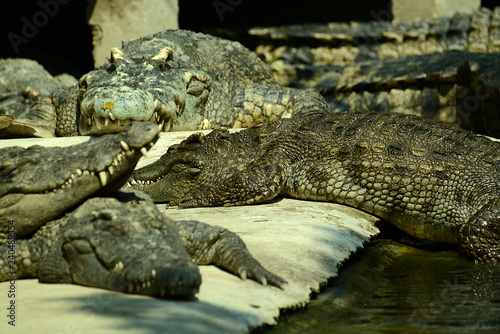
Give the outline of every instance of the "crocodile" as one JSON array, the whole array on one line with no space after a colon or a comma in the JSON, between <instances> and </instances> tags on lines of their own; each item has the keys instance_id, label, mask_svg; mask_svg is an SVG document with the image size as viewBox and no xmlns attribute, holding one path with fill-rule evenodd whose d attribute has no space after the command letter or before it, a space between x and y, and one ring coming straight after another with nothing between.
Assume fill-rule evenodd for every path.
<instances>
[{"instance_id":1,"label":"crocodile","mask_svg":"<svg viewBox=\"0 0 500 334\"><path fill-rule=\"evenodd\" d=\"M271 68L249 50L238 43L207 35L181 30L168 30L122 43L122 48L113 48L108 62L81 77L77 85L55 90L50 97L31 109L30 118L49 119L55 115L58 136L67 136L120 132L131 121L149 121L161 125L164 131L192 130L224 127L245 127L286 116L327 111L326 103L320 94L314 91L283 88L274 78Z\"/></svg>"},{"instance_id":2,"label":"crocodile","mask_svg":"<svg viewBox=\"0 0 500 334\"><path fill-rule=\"evenodd\" d=\"M33 110L38 110L38 115L31 114L30 111L33 106L41 101L45 100L44 104L48 104L50 94L57 89L61 89L68 88L79 81L69 74L60 74L56 76L52 76L45 68L33 60L21 58L0 59L0 138L29 137L53 137L55 134L55 114L53 108L36 108Z\"/></svg>"},{"instance_id":3,"label":"crocodile","mask_svg":"<svg viewBox=\"0 0 500 334\"><path fill-rule=\"evenodd\" d=\"M263 284L282 286L285 282L282 278L267 271L251 256L242 240L235 234L225 229L194 221L173 221L164 216L145 193L124 189L113 194L113 197L93 197L60 219L50 221L27 238L13 238L0 247L0 281L24 278L38 278L41 282L58 283L71 283L128 293L154 296L164 298L192 298L199 290L201 278L197 264L214 264L243 278L248 277Z\"/></svg>"},{"instance_id":4,"label":"crocodile","mask_svg":"<svg viewBox=\"0 0 500 334\"><path fill-rule=\"evenodd\" d=\"M320 117L312 116L301 120L283 119L229 134L227 130L215 130L207 135L194 134L179 144L171 147L158 161L134 171L126 186L149 193L153 200L183 207L244 205L266 202L280 195L309 200L335 202L357 208L386 220L402 230L416 237L455 245L466 256L478 262L500 262L500 143L454 125L415 116L395 113L365 112L343 112Z\"/></svg>"},{"instance_id":5,"label":"crocodile","mask_svg":"<svg viewBox=\"0 0 500 334\"><path fill-rule=\"evenodd\" d=\"M0 59L0 115L11 115L17 118L24 118L29 112L31 107L35 102L38 97L48 97L55 90L60 88L69 87L79 81L69 74L61 74L53 77L42 65L33 60L21 58L9 58L7 59Z\"/></svg>"},{"instance_id":6,"label":"crocodile","mask_svg":"<svg viewBox=\"0 0 500 334\"><path fill-rule=\"evenodd\" d=\"M49 148L38 146L23 148L17 146L0 149L0 243L5 243L8 234L9 221L15 221L15 229L18 236L28 235L47 222L56 218L94 195L110 193L118 189L130 176L138 161L142 157L158 138L159 129L157 125L145 122L135 122L126 127L122 133L92 138L86 142L74 146Z\"/></svg>"}]
</instances>

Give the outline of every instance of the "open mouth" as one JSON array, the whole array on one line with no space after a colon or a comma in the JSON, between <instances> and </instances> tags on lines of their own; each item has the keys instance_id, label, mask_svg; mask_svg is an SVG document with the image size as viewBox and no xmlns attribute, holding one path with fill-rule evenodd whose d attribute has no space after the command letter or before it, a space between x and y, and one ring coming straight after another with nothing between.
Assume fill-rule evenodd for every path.
<instances>
[{"instance_id":1,"label":"open mouth","mask_svg":"<svg viewBox=\"0 0 500 334\"><path fill-rule=\"evenodd\" d=\"M113 102L107 102L103 104L102 109L97 113L93 107L90 111L91 112L82 110L80 120L80 132L82 135L89 134L113 133L122 131L127 124L136 121L147 121L156 124L160 126L161 131L168 132L171 126L173 116L171 111L168 110L166 106L157 99L154 99L154 109L149 118L141 119L136 119L132 117L126 118L117 115L113 110L115 107ZM175 116L179 115L183 112L184 105L175 99ZM127 114L122 109L121 114Z\"/></svg>"},{"instance_id":2,"label":"open mouth","mask_svg":"<svg viewBox=\"0 0 500 334\"><path fill-rule=\"evenodd\" d=\"M106 168L100 171L86 170L77 169L74 173L72 173L68 179L61 185L52 189L43 191L46 194L51 193L55 193L63 191L68 187L72 186L72 184L76 182L79 177L92 177L90 178L98 177L100 182L103 187L107 185L115 173L116 169L118 169L122 161L127 157L133 155L138 151L140 151L142 156L146 155L149 149L153 147L154 144L153 141L139 149L133 149L124 141L120 142L123 150L116 155L113 159L111 164Z\"/></svg>"}]
</instances>

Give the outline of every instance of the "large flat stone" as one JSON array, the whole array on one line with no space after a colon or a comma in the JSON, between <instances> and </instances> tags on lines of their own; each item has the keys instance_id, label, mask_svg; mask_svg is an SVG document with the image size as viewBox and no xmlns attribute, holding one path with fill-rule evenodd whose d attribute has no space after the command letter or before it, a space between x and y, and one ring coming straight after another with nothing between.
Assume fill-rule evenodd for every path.
<instances>
[{"instance_id":1,"label":"large flat stone","mask_svg":"<svg viewBox=\"0 0 500 334\"><path fill-rule=\"evenodd\" d=\"M302 306L309 302L311 291L316 291L330 278L336 276L339 267L345 259L379 230L374 225L377 219L354 209L336 204L285 199L268 204L234 207L184 209L159 207L171 219L191 219L225 227L238 234L244 241L254 256L268 269L284 277L289 282L283 290L274 287L262 286L250 280L244 281L213 266L201 266L202 284L196 301L170 301L136 295L131 295L68 284L44 284L34 280L16 280L15 298L8 298L9 282L0 283L0 309L4 309L0 329L2 333L15 328L8 325L7 308L11 300L15 300L16 310L15 330L24 333L150 333L157 332L182 333L247 333L250 329L266 324L274 324L280 309ZM88 137L1 140L0 147L18 145L26 147L35 144L47 146L65 146L88 140ZM150 162L163 154L168 146L185 138L189 132L162 134L158 142L140 162L140 166Z\"/></svg>"},{"instance_id":2,"label":"large flat stone","mask_svg":"<svg viewBox=\"0 0 500 334\"><path fill-rule=\"evenodd\" d=\"M121 47L121 42L134 39L168 29L178 29L178 15L179 9L178 2L174 0L96 0L94 1L88 1L90 15L88 23L92 29L93 41L93 54L95 67L101 66L109 58L112 47Z\"/></svg>"},{"instance_id":3,"label":"large flat stone","mask_svg":"<svg viewBox=\"0 0 500 334\"><path fill-rule=\"evenodd\" d=\"M481 4L481 0L422 0L418 1L410 0L391 0L392 8L392 14L394 19L414 20L416 18L436 18L442 16L452 16L458 12L467 13L471 13L478 9Z\"/></svg>"}]
</instances>

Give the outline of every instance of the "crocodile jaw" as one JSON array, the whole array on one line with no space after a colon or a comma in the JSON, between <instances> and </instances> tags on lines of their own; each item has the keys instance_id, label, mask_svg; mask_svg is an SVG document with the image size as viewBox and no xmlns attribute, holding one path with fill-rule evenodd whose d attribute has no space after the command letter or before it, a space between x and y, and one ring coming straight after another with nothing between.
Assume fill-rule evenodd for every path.
<instances>
[{"instance_id":1,"label":"crocodile jaw","mask_svg":"<svg viewBox=\"0 0 500 334\"><path fill-rule=\"evenodd\" d=\"M162 91L163 95L172 97L168 99L161 98L161 100L153 94L145 90L135 89L125 86L117 88L111 88L100 90L96 93L89 92L80 105L79 133L82 135L91 135L122 132L127 125L134 121L146 121L160 125L161 130L166 132L170 130L172 120L181 114L184 106L181 99L173 96L170 92Z\"/></svg>"},{"instance_id":2,"label":"crocodile jaw","mask_svg":"<svg viewBox=\"0 0 500 334\"><path fill-rule=\"evenodd\" d=\"M12 180L2 188L3 195L0 199L0 242L6 238L8 221L14 220L16 225L16 235L22 235L35 230L48 221L54 219L92 195L98 193L105 193L113 191L122 186L130 175L138 161L156 141L159 130L156 125L147 123L134 123L123 133L92 139L88 142L64 148L40 148L38 167L34 165L30 168L23 171L21 166ZM44 154L50 150L51 154ZM66 158L60 160L61 155Z\"/></svg>"}]
</instances>

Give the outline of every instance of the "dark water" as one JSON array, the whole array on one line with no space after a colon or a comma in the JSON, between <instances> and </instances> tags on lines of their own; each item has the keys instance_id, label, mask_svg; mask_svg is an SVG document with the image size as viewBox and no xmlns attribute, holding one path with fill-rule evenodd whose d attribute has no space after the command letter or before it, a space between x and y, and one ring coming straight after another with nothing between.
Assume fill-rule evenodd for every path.
<instances>
[{"instance_id":1,"label":"dark water","mask_svg":"<svg viewBox=\"0 0 500 334\"><path fill-rule=\"evenodd\" d=\"M265 334L292 333L500 333L500 264L476 264L459 256L454 250L422 250L385 239L376 239L363 251L357 254L341 269L339 277L335 279L308 305L307 309L282 316L278 325L267 330Z\"/></svg>"}]
</instances>

